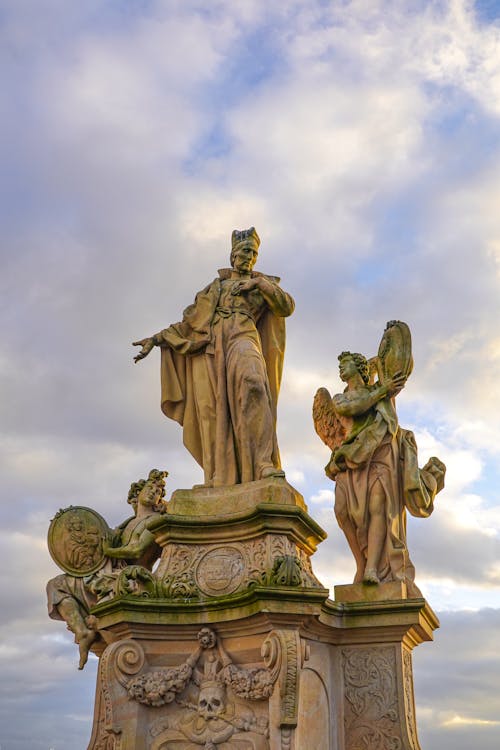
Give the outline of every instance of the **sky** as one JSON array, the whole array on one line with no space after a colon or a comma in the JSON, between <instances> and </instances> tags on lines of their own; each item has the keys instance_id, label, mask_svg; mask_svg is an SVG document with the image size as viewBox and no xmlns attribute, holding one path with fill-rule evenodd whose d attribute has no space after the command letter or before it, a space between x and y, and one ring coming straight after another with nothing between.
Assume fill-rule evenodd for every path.
<instances>
[{"instance_id":1,"label":"sky","mask_svg":"<svg viewBox=\"0 0 500 750\"><path fill-rule=\"evenodd\" d=\"M0 750L85 750L90 737L97 659L78 673L76 648L64 625L46 617L45 582L59 572L46 550L47 527L57 509L73 504L96 508L112 527L128 516L125 500L130 483L156 467L169 470L167 493L202 481L202 472L182 446L181 429L159 412L159 352L134 366L132 341L154 333L181 318L182 311L228 261L232 229L255 226L262 240L257 270L282 277L282 285L296 300L295 314L287 320L287 352L278 412L278 436L286 478L304 495L310 514L329 534L312 561L317 576L328 587L352 581L355 564L333 516L333 484L323 475L329 452L313 431L311 401L318 386L340 391L336 355L346 349L374 356L387 320L402 319L411 327L415 370L397 401L401 425L416 432L421 466L434 454L447 464L446 485L429 520L409 518L409 544L419 586L442 622L434 640L413 652L418 728L422 750L494 750L500 746L500 331L500 1L338 0L210 0L0 0L0 220L1 224L0 457L3 497L1 505Z\"/></svg>"}]
</instances>

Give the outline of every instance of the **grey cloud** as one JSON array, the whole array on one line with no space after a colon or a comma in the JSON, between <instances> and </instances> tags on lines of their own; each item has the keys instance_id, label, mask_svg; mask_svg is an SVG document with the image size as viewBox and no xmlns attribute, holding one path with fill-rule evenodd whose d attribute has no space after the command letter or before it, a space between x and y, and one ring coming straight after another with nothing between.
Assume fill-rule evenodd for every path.
<instances>
[{"instance_id":1,"label":"grey cloud","mask_svg":"<svg viewBox=\"0 0 500 750\"><path fill-rule=\"evenodd\" d=\"M74 653L75 647L69 638L56 639L43 633L44 627L34 632L20 636L9 635L9 641L16 652L2 656L2 679L0 708L0 744L13 750L46 750L50 747L59 750L70 747L74 750L84 750L89 742L94 700L96 672L96 663L92 658L84 673L77 673Z\"/></svg>"},{"instance_id":2,"label":"grey cloud","mask_svg":"<svg viewBox=\"0 0 500 750\"><path fill-rule=\"evenodd\" d=\"M419 574L423 577L440 578L450 578L459 583L471 585L479 584L498 588L498 578L495 579L493 570L500 557L500 537L478 533L476 529L458 528L437 510L428 520L409 519L409 543L415 551L413 562L418 565ZM492 595L500 604L500 592L492 591ZM436 503L439 507L439 498Z\"/></svg>"},{"instance_id":3,"label":"grey cloud","mask_svg":"<svg viewBox=\"0 0 500 750\"><path fill-rule=\"evenodd\" d=\"M436 643L419 647L414 653L414 674L417 704L422 710L422 719L419 723L422 746L467 749L473 746L491 750L498 744L498 732L500 683L499 655L497 645L497 635L500 624L500 609L487 609L474 612L439 613L442 628L436 632ZM455 715L464 719L495 722L491 724L446 725Z\"/></svg>"},{"instance_id":4,"label":"grey cloud","mask_svg":"<svg viewBox=\"0 0 500 750\"><path fill-rule=\"evenodd\" d=\"M4 75L2 160L5 164L1 339L3 542L13 575L2 573L4 638L13 653L3 657L10 736L0 741L15 750L87 746L96 662L81 675L73 673L76 650L62 624L46 621L43 588L55 570L44 547L47 524L56 510L71 503L96 507L113 526L126 517L128 484L155 466L168 468L170 490L200 481L200 470L182 448L180 429L159 413L158 353L133 366L131 341L167 326L227 261L230 229L255 223L263 239L259 269L280 275L298 303L288 326L288 345L279 421L280 442L285 468L304 474L302 489L312 515L331 535L315 556L315 571L331 584L348 582L354 566L330 506L309 501L322 489L334 487L322 474L328 453L313 431L310 412L315 387L339 388L335 357L345 347L374 354L385 322L395 317L409 321L414 337L415 370L401 401L425 420L439 412L446 427L441 439L453 449L460 442L454 427L466 418L490 422L499 401L497 342L498 279L496 266L498 150L492 109L498 60L492 53L495 29L478 31L468 10L459 18L434 6L428 13L395 5L389 18L384 4L324 6L297 2L273 10L256 3L215 2L205 16L192 4L153 3L120 20L96 2L80 5L57 2L7 4L2 43ZM415 665L423 747L488 749L498 745L498 728L452 729L442 725L453 711L469 717L483 700L483 716L494 717L493 697L500 692L491 668L498 661L491 648L497 613L443 615L437 643L417 649ZM443 576L498 595L492 567L499 558L498 539L457 527L438 511L428 521L410 522L410 550L421 577ZM266 34L280 65L248 70L241 90L223 74L251 56L250 33ZM207 152L202 146L211 134L220 134L224 149ZM487 461L484 444L471 438L468 445ZM458 678L444 689L443 676L451 671ZM458 133L444 126L453 119L463 124ZM478 127L489 145L478 152ZM469 64L484 43L476 70ZM441 36L444 20L452 47ZM415 53L421 39L426 53Z\"/></svg>"}]
</instances>

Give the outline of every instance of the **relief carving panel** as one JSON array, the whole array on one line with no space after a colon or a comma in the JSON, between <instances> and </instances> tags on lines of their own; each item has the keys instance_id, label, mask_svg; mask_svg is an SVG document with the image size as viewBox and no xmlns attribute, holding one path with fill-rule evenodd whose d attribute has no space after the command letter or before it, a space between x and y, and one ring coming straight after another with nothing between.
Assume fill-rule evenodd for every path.
<instances>
[{"instance_id":1,"label":"relief carving panel","mask_svg":"<svg viewBox=\"0 0 500 750\"><path fill-rule=\"evenodd\" d=\"M273 691L279 671L266 666L245 668L234 664L213 630L203 627L198 634L198 646L184 663L177 666L146 671L125 682L128 698L156 710L151 716L147 745L150 750L163 750L200 747L204 750L269 750L269 724L267 702Z\"/></svg>"},{"instance_id":2,"label":"relief carving panel","mask_svg":"<svg viewBox=\"0 0 500 750\"><path fill-rule=\"evenodd\" d=\"M165 548L156 574L158 581L158 591L167 598L182 599L224 596L241 591L252 585L279 586L299 586L317 588L323 587L313 574L309 555L295 544L286 535L268 534L256 539L220 546L207 544L195 545L172 543Z\"/></svg>"},{"instance_id":3,"label":"relief carving panel","mask_svg":"<svg viewBox=\"0 0 500 750\"><path fill-rule=\"evenodd\" d=\"M219 596L232 594L242 585L246 568L242 552L234 546L223 546L206 552L198 563L195 572L195 580L200 590L208 596Z\"/></svg>"},{"instance_id":4,"label":"relief carving panel","mask_svg":"<svg viewBox=\"0 0 500 750\"><path fill-rule=\"evenodd\" d=\"M350 750L402 750L403 744L398 707L397 674L396 652L393 646L385 647L347 647L342 650L342 658L344 682L344 719L346 747Z\"/></svg>"}]
</instances>

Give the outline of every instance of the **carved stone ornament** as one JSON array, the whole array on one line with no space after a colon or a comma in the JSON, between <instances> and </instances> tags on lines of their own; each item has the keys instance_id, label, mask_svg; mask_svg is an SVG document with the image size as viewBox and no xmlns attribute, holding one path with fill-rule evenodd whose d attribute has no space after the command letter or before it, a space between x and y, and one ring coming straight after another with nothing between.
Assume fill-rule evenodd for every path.
<instances>
[{"instance_id":1,"label":"carved stone ornament","mask_svg":"<svg viewBox=\"0 0 500 750\"><path fill-rule=\"evenodd\" d=\"M151 572L142 566L138 565L130 565L120 571L117 581L116 590L118 596L131 596L145 598L151 598L157 596L156 582Z\"/></svg>"},{"instance_id":2,"label":"carved stone ornament","mask_svg":"<svg viewBox=\"0 0 500 750\"><path fill-rule=\"evenodd\" d=\"M297 631L283 629L272 632L264 642L262 649L262 654L265 664L273 675L279 676L280 688L279 692L280 698L279 724L283 731L297 726L298 718L300 671L304 662L308 657L307 651ZM285 739L289 735L289 731L284 732Z\"/></svg>"},{"instance_id":3,"label":"carved stone ornament","mask_svg":"<svg viewBox=\"0 0 500 750\"><path fill-rule=\"evenodd\" d=\"M123 732L116 714L118 713L115 693L113 687L117 683L124 688L132 675L137 674L143 667L145 659L143 648L136 641L124 640L109 645L101 656L98 675L96 705L96 717L89 745L89 750L122 750L122 738Z\"/></svg>"},{"instance_id":4,"label":"carved stone ornament","mask_svg":"<svg viewBox=\"0 0 500 750\"><path fill-rule=\"evenodd\" d=\"M298 586L302 585L302 565L300 560L295 555L285 555L275 558L270 578L270 582L275 585L292 586Z\"/></svg>"},{"instance_id":5,"label":"carved stone ornament","mask_svg":"<svg viewBox=\"0 0 500 750\"><path fill-rule=\"evenodd\" d=\"M195 579L201 591L210 596L219 596L228 595L236 591L242 585L245 569L245 562L240 549L230 546L216 548L206 553L198 563L195 574Z\"/></svg>"},{"instance_id":6,"label":"carved stone ornament","mask_svg":"<svg viewBox=\"0 0 500 750\"><path fill-rule=\"evenodd\" d=\"M293 586L302 586L310 588L318 588L323 587L313 574L309 555L284 535L274 534L255 539L223 546L205 545L170 544L164 551L161 562L155 575L158 581L158 589L166 598L186 600L230 595L254 585Z\"/></svg>"},{"instance_id":7,"label":"carved stone ornament","mask_svg":"<svg viewBox=\"0 0 500 750\"><path fill-rule=\"evenodd\" d=\"M364 750L368 748L375 750L402 750L403 744L398 706L398 692L396 680L396 655L393 646L364 648L360 647L344 648L342 652L344 679L344 717L346 746L351 750Z\"/></svg>"},{"instance_id":8,"label":"carved stone ornament","mask_svg":"<svg viewBox=\"0 0 500 750\"><path fill-rule=\"evenodd\" d=\"M65 509L61 509L50 523L48 534L48 545L51 556L58 566L65 572L76 577L88 576L101 568L106 560L102 547L103 542L110 539L112 533L106 522L99 513L92 509L81 506L71 506Z\"/></svg>"},{"instance_id":9,"label":"carved stone ornament","mask_svg":"<svg viewBox=\"0 0 500 750\"><path fill-rule=\"evenodd\" d=\"M404 691L406 718L406 722L408 730L408 737L412 750L420 750L420 746L417 735L414 697L412 659L412 653L403 648L403 664L404 686Z\"/></svg>"},{"instance_id":10,"label":"carved stone ornament","mask_svg":"<svg viewBox=\"0 0 500 750\"><path fill-rule=\"evenodd\" d=\"M241 668L234 664L217 639L215 632L208 628L202 628L198 634L199 646L185 662L177 667L164 668L145 673L132 679L126 686L129 698L151 706L160 706L172 702L186 687L192 678L196 685L209 681L215 684L229 686L237 697L253 700L265 700L271 695L278 673L278 669L258 668ZM204 661L203 673L196 668L204 652L208 654Z\"/></svg>"},{"instance_id":11,"label":"carved stone ornament","mask_svg":"<svg viewBox=\"0 0 500 750\"><path fill-rule=\"evenodd\" d=\"M150 725L150 750L165 750L170 747L177 747L176 740L186 746L200 747L206 750L213 750L218 747L240 747L240 739L243 747L256 750L269 750L267 708L250 708L248 701L264 702L271 696L279 671L265 667L242 668L232 662L213 630L203 627L198 634L198 646L186 660L178 666L150 670L129 679L120 680L126 689L129 699L153 708L165 707Z\"/></svg>"}]
</instances>

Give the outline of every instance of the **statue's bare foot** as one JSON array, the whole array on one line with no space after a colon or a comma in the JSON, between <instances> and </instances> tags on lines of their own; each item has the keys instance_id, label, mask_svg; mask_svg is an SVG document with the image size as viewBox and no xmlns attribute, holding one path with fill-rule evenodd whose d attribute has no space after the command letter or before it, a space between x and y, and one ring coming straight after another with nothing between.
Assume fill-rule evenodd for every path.
<instances>
[{"instance_id":1,"label":"statue's bare foot","mask_svg":"<svg viewBox=\"0 0 500 750\"><path fill-rule=\"evenodd\" d=\"M354 578L353 583L355 584L363 582L364 578L364 569L365 571L364 564L362 565L358 565L357 567L356 574Z\"/></svg>"},{"instance_id":2,"label":"statue's bare foot","mask_svg":"<svg viewBox=\"0 0 500 750\"><path fill-rule=\"evenodd\" d=\"M82 670L87 662L88 658L89 650L92 643L97 637L97 633L93 630L86 630L78 639L79 652L80 656L78 669Z\"/></svg>"},{"instance_id":3,"label":"statue's bare foot","mask_svg":"<svg viewBox=\"0 0 500 750\"><path fill-rule=\"evenodd\" d=\"M380 582L376 569L372 568L366 568L363 578L363 582L367 584L379 584Z\"/></svg>"},{"instance_id":4,"label":"statue's bare foot","mask_svg":"<svg viewBox=\"0 0 500 750\"><path fill-rule=\"evenodd\" d=\"M278 477L285 478L285 473L284 471L273 466L269 465L264 467L261 471L260 477L263 479L273 477Z\"/></svg>"}]
</instances>

